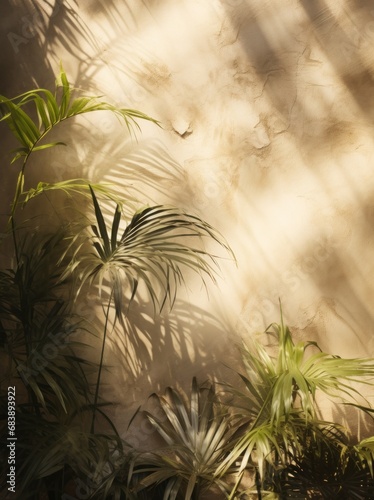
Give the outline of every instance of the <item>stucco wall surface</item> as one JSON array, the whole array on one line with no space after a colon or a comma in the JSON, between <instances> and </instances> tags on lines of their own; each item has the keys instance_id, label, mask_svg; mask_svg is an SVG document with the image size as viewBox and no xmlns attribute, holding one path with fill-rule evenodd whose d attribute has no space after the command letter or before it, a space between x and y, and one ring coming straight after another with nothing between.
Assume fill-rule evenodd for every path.
<instances>
[{"instance_id":1,"label":"stucco wall surface","mask_svg":"<svg viewBox=\"0 0 374 500\"><path fill-rule=\"evenodd\" d=\"M112 340L107 360L111 367L107 394L122 401L116 418L137 406L153 391L174 383L188 384L193 373L202 378L211 373L226 377L222 362L236 365L234 341L279 320L279 297L283 305L284 317L298 338L317 340L322 349L347 357L374 355L373 303L374 287L374 178L373 174L374 64L374 9L371 1L336 0L127 0L90 0L64 1L8 0L1 5L1 93L11 96L36 85L51 86L61 61L73 84L123 106L137 108L161 121L163 129L142 123L143 134L132 144L115 120L105 114L78 122L62 132L71 144L56 157L50 151L45 170L36 175L47 179L84 175L99 180L113 180L124 187L131 181L142 204L150 201L174 203L198 214L222 232L234 251L238 262L222 259L218 286L209 286L209 296L192 276L187 290L181 293L173 311L153 320L146 305L140 301L133 310L137 341L129 346L123 334ZM2 169L3 200L13 178ZM130 356L125 349L137 349L137 356ZM2 152L8 147L8 139L2 138Z\"/></svg>"}]
</instances>

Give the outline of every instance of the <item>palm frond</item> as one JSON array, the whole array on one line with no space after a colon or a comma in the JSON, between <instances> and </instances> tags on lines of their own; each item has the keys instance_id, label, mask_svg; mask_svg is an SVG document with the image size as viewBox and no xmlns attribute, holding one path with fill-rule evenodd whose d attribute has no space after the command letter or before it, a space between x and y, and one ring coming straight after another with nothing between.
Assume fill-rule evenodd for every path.
<instances>
[{"instance_id":1,"label":"palm frond","mask_svg":"<svg viewBox=\"0 0 374 500\"><path fill-rule=\"evenodd\" d=\"M112 286L117 317L121 319L124 312L124 301L123 289L125 285L130 286L132 299L135 294L140 280L144 282L154 306L162 308L167 299L173 304L178 286L184 282L182 269L190 269L200 274L204 282L204 275L214 281L218 266L216 257L204 250L202 246L192 246L189 242L197 239L200 243L207 237L216 242L232 255L231 251L221 235L201 219L176 208L164 206L147 207L138 211L120 235L121 217L120 205L116 206L112 221L108 230L105 217L93 189L91 191L96 221L91 225L89 237L92 244L92 251L88 254L81 256L77 254L68 267L66 276L77 268L81 285L97 280L101 287L106 279Z\"/></svg>"},{"instance_id":2,"label":"palm frond","mask_svg":"<svg viewBox=\"0 0 374 500\"><path fill-rule=\"evenodd\" d=\"M19 257L14 270L10 269L0 272L0 323L3 340L1 349L7 360L7 370L3 373L10 380L19 380L24 386L38 413L43 408L45 412L57 401L65 412L72 408L78 409L82 403L88 400L90 392L83 367L90 365L76 354L77 348L81 349L83 344L72 340L72 334L86 330L87 326L84 321L73 314L69 302L64 300L60 280L63 267L56 265L64 235L57 233L51 236L31 235L27 233L23 238L19 247Z\"/></svg>"},{"instance_id":3,"label":"palm frond","mask_svg":"<svg viewBox=\"0 0 374 500\"><path fill-rule=\"evenodd\" d=\"M313 493L315 498L321 498L325 499L334 498L342 500L346 498L361 500L374 498L374 481L365 458L360 456L359 449L348 445L347 436L333 425L321 427L317 433L315 429L307 428L297 436L300 444L300 450L290 456L290 463L274 479L273 487L277 493L285 495L289 498L307 498L308 493Z\"/></svg>"},{"instance_id":4,"label":"palm frond","mask_svg":"<svg viewBox=\"0 0 374 500\"><path fill-rule=\"evenodd\" d=\"M61 142L48 143L37 145L55 125L67 119L79 115L96 111L110 111L124 121L129 132L133 132L134 128L140 129L137 120L142 119L158 124L158 121L139 111L131 109L118 107L108 103L95 96L83 97L72 97L78 92L68 81L66 74L61 67L60 75L56 80L55 92L45 89L39 88L31 90L11 99L0 95L0 108L2 116L0 120L5 122L21 146L16 152L12 162L23 156L28 156L30 152L65 144ZM35 107L29 114L23 108L32 103ZM35 120L32 116L33 110L37 116Z\"/></svg>"},{"instance_id":5,"label":"palm frond","mask_svg":"<svg viewBox=\"0 0 374 500\"><path fill-rule=\"evenodd\" d=\"M134 463L123 451L123 445L116 432L111 436L93 433L96 415L109 424L98 400L105 345L113 299L116 315L122 322L125 312L125 288L130 289L130 303L137 291L139 283L143 282L155 307L162 308L167 299L173 305L178 286L184 282L184 270L191 270L213 281L218 267L218 257L209 253L204 246L205 239L215 242L233 258L231 250L220 234L202 219L175 208L157 205L140 209L130 218L123 220L123 210L125 203L104 184L93 184L84 179L72 179L51 183L40 182L32 189L25 189L26 172L30 154L65 144L60 141L48 142L48 133L64 120L95 111L111 112L125 125L130 135L139 128L138 120L158 121L141 112L108 104L99 97L85 96L70 84L62 67L53 93L47 89L35 89L10 99L0 95L0 121L7 125L18 142L12 161L22 160L13 198L9 228L12 232L14 247L14 261L11 268L0 271L0 348L8 363L7 377L24 386L24 401L17 403L17 435L21 443L17 455L17 470L22 480L17 486L19 495L33 497L51 494L50 488L56 486L55 497L63 495L64 480L78 475L87 478L97 478L102 482L97 495L133 498L142 485L166 482L165 498L175 499L181 490L188 499L199 489L208 489L213 483L226 493L228 487L220 474L216 474L216 464L224 454L235 428L231 428L228 417L218 412L212 387L200 390L194 378L189 408L176 390L168 389L165 397L158 400L167 420L167 424L148 414L148 418L171 448L166 452L154 453L148 456L150 469L137 466L137 474L150 473L135 487L132 481ZM16 224L16 209L42 194L59 190L69 196L81 195L88 196L93 206L91 223L80 225L81 232L59 234L45 239L33 217ZM109 289L96 390L93 397L86 376L89 363L76 353L89 346L73 340L72 334L86 330L86 325L72 313L74 300L85 285L95 281L100 290ZM116 204L111 222L98 195ZM80 281L76 290L76 281L69 279L72 275ZM85 431L91 417L91 432ZM74 222L66 225L75 230ZM5 433L0 438L5 442Z\"/></svg>"},{"instance_id":6,"label":"palm frond","mask_svg":"<svg viewBox=\"0 0 374 500\"><path fill-rule=\"evenodd\" d=\"M121 206L122 205L122 201L114 192L111 184L102 182L93 184L93 183L86 179L80 178L75 179L70 179L63 181L53 183L39 182L35 188L31 188L27 191L23 191L21 194L23 204L27 203L32 199L40 195L50 191L60 191L71 197L75 195L81 195L88 198L91 198L91 189L94 189L98 193Z\"/></svg>"},{"instance_id":7,"label":"palm frond","mask_svg":"<svg viewBox=\"0 0 374 500\"><path fill-rule=\"evenodd\" d=\"M363 466L368 468L372 477L374 478L374 435L364 439L354 446L354 449L357 454L359 459Z\"/></svg>"},{"instance_id":8,"label":"palm frond","mask_svg":"<svg viewBox=\"0 0 374 500\"><path fill-rule=\"evenodd\" d=\"M37 415L29 412L26 407L19 407L16 414L17 428L17 469L18 473L17 492L20 498L32 498L43 491L42 484L46 490L50 483L56 486L56 474L61 476L60 497L64 492L64 485L69 479L78 478L86 482L94 493L96 483L98 488L110 470L106 471L108 466L114 458L115 450L120 451L122 446L116 434L100 434L92 435L85 430L84 419L76 418L75 413L65 414L56 414L56 418L52 420L50 416ZM5 443L6 435L2 434L0 442Z\"/></svg>"},{"instance_id":9,"label":"palm frond","mask_svg":"<svg viewBox=\"0 0 374 500\"><path fill-rule=\"evenodd\" d=\"M315 396L318 390L334 398L338 396L344 401L353 401L361 394L351 385L356 382L367 383L374 375L374 360L370 358L362 358L346 359L320 351L306 356L306 351L312 347L319 349L317 343L309 341L305 342L301 341L295 344L292 339L291 334L287 326L280 324L274 326L275 333L278 338L278 356L274 363L276 377L273 388L272 405L272 416L276 420L283 414L287 415L295 400L297 395L300 399L300 404L306 415L314 418L316 409Z\"/></svg>"},{"instance_id":10,"label":"palm frond","mask_svg":"<svg viewBox=\"0 0 374 500\"><path fill-rule=\"evenodd\" d=\"M238 373L244 385L244 391L232 386L227 386L228 391L234 396L233 413L242 423L242 436L218 468L221 473L237 460L241 461L240 471L244 471L248 465L253 465L259 471L261 480L265 480L265 472L269 465L271 470L287 465L291 449L297 456L301 451L298 435L308 428L313 428L316 434L326 424L318 420L318 408L315 397L318 390L334 398L338 398L338 402L349 403L360 408L358 401L360 394L353 384L357 382L371 383L374 373L374 361L368 358L344 359L320 351L317 344L311 341L301 341L294 343L290 330L283 322L283 317L281 323L272 325L265 331L276 338L275 354L269 354L263 344L254 339L251 346L245 343L242 351L243 359L247 374ZM307 353L309 349L318 350L317 352Z\"/></svg>"},{"instance_id":11,"label":"palm frond","mask_svg":"<svg viewBox=\"0 0 374 500\"><path fill-rule=\"evenodd\" d=\"M207 490L214 485L226 493L230 490L224 479L222 474L216 474L217 465L226 454L226 448L233 439L235 429L231 428L229 419L216 404L215 393L212 386L199 388L195 377L192 382L191 397L188 406L179 392L171 388L167 389L165 397L153 395L162 410L164 418L157 418L148 412L143 413L168 445L164 449L144 454L140 459L140 464L134 469L137 474L146 474L139 485L143 488L162 483L165 485L164 499L171 499L182 493L186 500L191 499L193 494ZM237 468L231 467L226 473L231 473Z\"/></svg>"},{"instance_id":12,"label":"palm frond","mask_svg":"<svg viewBox=\"0 0 374 500\"><path fill-rule=\"evenodd\" d=\"M45 142L45 138L54 127L65 120L83 114L99 111L108 111L113 113L124 123L130 133L139 128L138 119L147 120L159 125L158 121L141 112L136 110L118 107L104 101L97 97L74 97L77 91L70 84L62 67L59 76L56 80L55 92L45 89L38 88L24 93L12 99L0 95L0 120L6 124L20 145L15 151L11 163L23 157L23 163L17 181L16 188L12 204L11 219L12 220L24 188L25 171L29 156L34 152L66 144L60 141ZM35 194L41 191L37 189L29 194ZM30 198L27 193L25 198Z\"/></svg>"}]
</instances>

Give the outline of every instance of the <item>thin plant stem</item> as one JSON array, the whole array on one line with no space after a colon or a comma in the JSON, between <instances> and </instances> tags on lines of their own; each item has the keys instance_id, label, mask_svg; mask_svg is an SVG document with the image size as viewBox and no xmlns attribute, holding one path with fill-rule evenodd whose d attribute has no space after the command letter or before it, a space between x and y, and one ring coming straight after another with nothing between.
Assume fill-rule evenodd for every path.
<instances>
[{"instance_id":1,"label":"thin plant stem","mask_svg":"<svg viewBox=\"0 0 374 500\"><path fill-rule=\"evenodd\" d=\"M17 186L13 202L11 208L11 213L9 221L11 228L17 271L20 269L20 253L16 235L15 213L20 195L22 191L22 187L23 181L19 181L24 178L24 173L29 155L28 153L24 160L17 184ZM28 319L24 320L22 318L22 324L27 358L31 357L30 356L31 347L29 341L30 340ZM39 405L35 394L28 384L26 384L28 394L35 411L36 415L40 415ZM18 278L17 283L21 308L24 302L24 295L25 293L23 284Z\"/></svg>"},{"instance_id":2,"label":"thin plant stem","mask_svg":"<svg viewBox=\"0 0 374 500\"><path fill-rule=\"evenodd\" d=\"M103 338L100 358L98 374L95 391L91 428L90 433L94 434L95 421L97 405L99 393L101 379L101 375L103 366L103 362L105 346L108 328L110 308L111 308L113 293L112 289L109 299L105 315L105 320Z\"/></svg>"}]
</instances>

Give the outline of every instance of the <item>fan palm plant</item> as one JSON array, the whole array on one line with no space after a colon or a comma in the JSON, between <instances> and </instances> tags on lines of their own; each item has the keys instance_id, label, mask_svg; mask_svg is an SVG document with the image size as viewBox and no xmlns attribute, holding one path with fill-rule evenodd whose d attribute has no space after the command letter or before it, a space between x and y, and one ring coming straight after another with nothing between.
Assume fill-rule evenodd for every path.
<instances>
[{"instance_id":1,"label":"fan palm plant","mask_svg":"<svg viewBox=\"0 0 374 500\"><path fill-rule=\"evenodd\" d=\"M193 377L190 401L188 405L180 392L172 388L167 388L165 396L153 395L161 410L163 416L155 417L151 412L143 412L146 417L166 444L164 448L150 453L146 453L137 460L141 463L134 470L134 474L140 474L145 475L138 485L138 490L156 485L163 485L164 489L163 500L171 500L182 498L187 500L200 498L202 494L215 488L225 495L231 490L223 475L216 475L217 463L221 462L226 455L226 449L235 438L236 427L232 426L227 413L217 402L217 398L213 386L199 387L196 378ZM234 465L225 470L226 475L234 474L238 469Z\"/></svg>"},{"instance_id":2,"label":"fan palm plant","mask_svg":"<svg viewBox=\"0 0 374 500\"><path fill-rule=\"evenodd\" d=\"M77 461L79 471L83 474L95 469L95 450L101 447L96 442L95 421L98 412L109 423L102 411L99 396L105 344L113 309L115 321L122 323L126 313L124 289L130 288L129 302L135 297L140 281L144 283L155 306L162 307L168 298L172 306L178 285L183 282L183 271L190 269L213 279L217 266L216 258L204 250L201 240L208 236L230 251L223 239L211 226L199 218L176 208L164 206L143 207L130 218L124 215L124 202L108 186L85 179L67 179L57 182L40 182L34 187L27 187L31 156L64 143L60 141L48 142L48 135L62 123L83 114L99 111L113 112L124 123L131 135L139 127L138 120L157 121L138 111L114 106L99 98L83 96L69 83L62 67L53 93L46 89L34 89L12 99L0 96L0 121L7 125L19 144L11 161L20 167L9 215L8 232L12 238L13 248L9 269L0 270L0 319L1 349L7 360L8 370L2 382L3 387L14 379L25 393L22 401L18 400L19 421L31 426L38 424L45 434L43 450L51 459L51 466L39 469L32 458L37 458L37 450L30 444L28 449L31 454L23 463L23 491L27 491L27 484L36 485L41 480L62 470L71 458L65 446L70 435L67 431L81 414L85 416L80 432L86 433L87 420L91 420L91 428L86 439L90 468ZM89 367L85 347L72 339L86 328L91 331L92 327L74 316L74 304L83 286L109 290L108 299L101 295L105 316L96 382L93 394L85 376ZM64 192L73 197L83 196L91 202L92 216L85 219L79 214L56 236L50 237L41 230L40 219L34 217L27 219L19 209L45 193ZM116 204L111 222L101 206L109 201ZM61 437L53 446L50 437L54 431ZM63 424L55 409L56 405L66 417ZM111 432L108 443L117 443Z\"/></svg>"},{"instance_id":3,"label":"fan palm plant","mask_svg":"<svg viewBox=\"0 0 374 500\"><path fill-rule=\"evenodd\" d=\"M323 435L323 430L331 424L320 419L316 397L317 392L322 392L338 403L358 405L362 396L354 386L356 382L371 384L371 380L374 374L374 360L365 358L345 359L320 351L316 342L302 341L294 343L290 330L283 322L283 317L281 312L281 324L271 324L265 333L274 335L277 343L275 355L271 355L261 342L254 341L251 348L244 344L242 352L247 375L239 374L245 386L245 390L239 390L232 386L227 387L235 397L234 410L237 417L242 420L242 435L223 462L217 467L217 473L224 473L225 469L240 458L241 464L239 472L243 472L249 464L255 468L256 482L259 496L269 470L273 471L286 466L292 456L300 456L303 452L303 446L298 437L307 429L320 439ZM372 460L371 449L366 456L370 464ZM307 353L311 349L315 349L311 354Z\"/></svg>"}]
</instances>

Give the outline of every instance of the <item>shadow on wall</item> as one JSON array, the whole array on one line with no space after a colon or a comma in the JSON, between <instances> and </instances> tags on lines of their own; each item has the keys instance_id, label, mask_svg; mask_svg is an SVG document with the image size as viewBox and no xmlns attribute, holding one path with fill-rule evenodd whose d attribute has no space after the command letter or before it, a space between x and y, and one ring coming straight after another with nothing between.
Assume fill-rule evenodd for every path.
<instances>
[{"instance_id":1,"label":"shadow on wall","mask_svg":"<svg viewBox=\"0 0 374 500\"><path fill-rule=\"evenodd\" d=\"M114 409L108 409L121 433L125 432L127 426L138 407L146 404L148 396L155 392L163 392L168 385L180 387L188 391L193 376L197 377L200 383L208 379L228 382L238 377L228 367L238 369L238 349L231 339L226 326L215 316L183 300L177 300L171 311L156 314L150 302L136 298L129 307L123 328L118 323L109 329L104 360L105 372L100 391L100 395L103 401L114 403ZM88 307L92 314L97 296L87 296L86 305L81 304L80 308ZM92 352L91 362L98 362L99 344L97 339L98 345ZM96 318L96 328L99 333L104 330L104 321ZM93 346L91 337L87 337L88 341Z\"/></svg>"},{"instance_id":2,"label":"shadow on wall","mask_svg":"<svg viewBox=\"0 0 374 500\"><path fill-rule=\"evenodd\" d=\"M248 186L239 185L241 208L245 204L255 225L260 226L261 215L248 201L255 189L279 208L285 228L279 236L284 238L278 248L276 239L265 247L270 252L264 256L259 242L269 240L278 228L273 220L265 221L265 216L277 215L269 210L262 219L270 225L261 227L250 246L257 246L256 259L264 261L263 266L267 273L265 286L259 278L253 295L245 300L238 327L244 327L246 333L264 327L278 317L278 297L282 298L290 324L297 323L302 338L318 338L325 350L343 355L371 355L374 351L374 316L371 305L374 295L372 283L374 236L372 223L373 195L371 151L372 147L373 93L372 47L374 38L374 10L371 2L300 1L293 2L295 8L266 6L244 0L221 2L227 16L220 37L223 52L230 58L232 44L239 42L244 55L231 61L232 80L243 87L243 94L255 111L257 120L251 134L259 133L257 145L247 140L242 142L242 158L247 158L240 171L248 170ZM282 251L282 243L295 258L282 260L275 254ZM247 270L247 283L253 283L253 270ZM276 191L277 184L283 183L284 198ZM270 149L278 163L270 166ZM250 234L251 224L245 221L246 234ZM275 268L266 258L274 255ZM298 153L291 159L283 151ZM305 209L306 216L298 215L297 209ZM294 211L282 210L288 202ZM329 224L334 234L325 234ZM343 223L349 227L348 236L343 229ZM300 198L307 200L304 205L297 203ZM308 218L311 207L316 215ZM253 197L258 204L262 197ZM261 231L270 237L261 238ZM286 149L290 142L294 149ZM328 212L331 222L324 217ZM297 188L293 192L292 180Z\"/></svg>"},{"instance_id":3,"label":"shadow on wall","mask_svg":"<svg viewBox=\"0 0 374 500\"><path fill-rule=\"evenodd\" d=\"M326 132L330 124L344 124L345 110L335 105L331 95L331 86L335 84L335 96L347 90L351 99L357 106L361 115L372 122L374 117L372 88L374 81L371 68L371 49L374 38L374 10L371 2L363 1L359 5L342 7L338 2L326 2L322 0L314 2L305 1L295 2L294 9L285 6L276 10L258 7L250 2L238 0L231 6L231 2L222 2L230 28L221 32L220 41L224 50L238 40L246 56L246 61L235 60L234 82L244 79L253 90L252 101L263 122L264 130L269 140L264 146L270 145L271 140L279 133L289 132L302 141L298 146L305 146L305 139L318 136L319 143L330 142L335 138ZM281 117L283 128L278 122L271 124L266 113L270 108ZM329 115L328 123L320 119L319 111L323 108ZM339 128L335 127L334 136L339 132ZM253 77L258 80L254 85Z\"/></svg>"},{"instance_id":4,"label":"shadow on wall","mask_svg":"<svg viewBox=\"0 0 374 500\"><path fill-rule=\"evenodd\" d=\"M340 18L324 0L313 2L302 0L301 3L314 29L314 33L330 62L357 104L362 114L372 121L374 117L373 110L374 99L372 91L374 80L370 66L371 60L368 60L366 50L371 50L374 37L374 10L371 2L360 2L354 5L354 9L344 10Z\"/></svg>"},{"instance_id":5,"label":"shadow on wall","mask_svg":"<svg viewBox=\"0 0 374 500\"><path fill-rule=\"evenodd\" d=\"M0 86L0 94L10 98L36 87L53 88L60 62L63 58L57 46L64 48L64 52L75 58L77 62L76 67L87 64L91 54L82 47L81 38L94 51L95 39L87 28L82 25L75 9L76 3L71 4L63 0L42 1L30 0L6 0L2 5L2 13L0 21L0 41L2 49L0 56L1 77ZM16 181L16 169L3 169L1 179L1 228L6 227L10 203L9 195L13 192ZM1 142L2 155L6 158L14 143L13 138L8 130L3 127Z\"/></svg>"},{"instance_id":6,"label":"shadow on wall","mask_svg":"<svg viewBox=\"0 0 374 500\"><path fill-rule=\"evenodd\" d=\"M239 146L240 159L253 156L265 161L277 135L286 133L297 141L300 151L306 155L317 144L327 155L336 142L339 129L336 124L353 116L342 107L334 106L327 90L340 82L337 88L340 93L339 105L346 88L365 119L372 120L372 79L366 54L373 36L373 12L368 1L351 11L359 28L343 23L325 2L295 2L298 8L294 11L287 6L276 10L267 17L249 1L221 1L232 29L227 38L223 29L218 38L222 55L238 39L243 49L244 57L227 64L228 53L225 62L238 92L256 109L255 131L257 138L254 144L245 141L231 145L230 154ZM149 69L149 77L142 82L141 62L134 57L127 59L126 40L119 37L111 48L112 61L107 64L101 51L111 42L101 40L83 23L78 2L58 0L51 2L9 0L4 4L1 25L2 46L10 49L2 52L0 63L4 77L0 92L8 96L17 94L36 85L52 87L59 61L67 57L75 72L74 79L80 87L89 89L95 85L94 79L103 66L115 66L116 85L130 70L130 77L142 84L144 92L155 93L160 82L164 82L167 90L169 72L167 66L154 78L154 68ZM43 158L51 165L50 174L52 179L88 175L97 181L106 180L116 183L118 193L131 199L140 197L142 203L163 198L177 200L188 206L192 197L182 170L158 143L133 143L116 131L112 120L104 116L86 128L77 123L59 139L72 144L56 158L53 151L43 153ZM206 334L214 347L214 335L211 330L222 331L212 316L203 321L185 304L171 314L181 314L181 325L165 323L165 318L153 325L146 305L138 304L134 321L148 333L142 337L136 328L129 339L130 345L123 344L123 354L136 347L143 351L144 364L130 368L149 389L155 390L148 378L155 360L160 359L158 369L168 372L172 362L181 367L182 359L170 360L170 346L176 344L184 352L190 343L183 336L183 327L192 336L192 329L187 320L189 313L202 328L195 338L197 344L190 347L201 363L206 363L207 351L199 353L199 346ZM339 249L326 263L308 273L286 276L288 288L296 283L311 281L320 288L319 295L335 294L330 285L319 283L318 270L330 278L335 274L341 276L339 287L344 293L340 303L354 304L355 313L366 317L366 323L372 321L372 315L347 281L345 271L349 262L341 262ZM86 0L84 9L93 19L101 17L114 26L114 31L120 33L123 26L135 26L137 16L126 1L121 7L129 12L126 19L113 2ZM319 85L320 71L326 58L336 70L326 87ZM318 172L319 188L329 196L333 189ZM221 178L232 176L234 183L237 165L233 160ZM177 95L182 109L192 97L187 93ZM307 245L300 254L302 264L313 253ZM277 165L261 181L262 188L266 189ZM199 96L201 103L212 90L207 84ZM314 113L316 103L328 117L328 121L320 120L321 113ZM225 144L225 127L215 141ZM124 371L118 374L121 384L128 374L125 362ZM309 73L301 79L299 68L311 68ZM242 286L247 289L252 281L242 276ZM273 319L278 318L277 292L275 302ZM227 98L219 104L209 99L207 103L225 107ZM213 175L217 173L215 157L211 162ZM39 171L35 170L33 181L41 180ZM190 354L186 359L187 367L193 367ZM222 80L219 91L223 91L226 80ZM248 193L244 193L246 205L248 209ZM274 272L269 261L266 270ZM342 132L338 144L346 138ZM153 327L156 332L153 338L150 333ZM297 272L293 267L285 271ZM361 199L356 201L362 209ZM349 35L353 32L357 34L356 38ZM279 23L273 23L275 15ZM211 359L217 359L213 351Z\"/></svg>"},{"instance_id":7,"label":"shadow on wall","mask_svg":"<svg viewBox=\"0 0 374 500\"><path fill-rule=\"evenodd\" d=\"M114 183L117 194L134 206L151 202L177 199L181 190L187 198L183 171L170 156L160 142L130 142L125 127L123 137L113 123L113 119L104 114L94 124L82 118L73 124L63 124L51 133L50 141L56 137L70 145L66 148L45 150L35 155L29 166L26 189L36 185L39 181L52 182L68 178L87 177L95 181L108 181ZM225 335L216 318L195 307L191 307L182 301L177 302L172 312L154 320L148 304L139 301L132 304L130 316L126 322L127 331L122 335L118 332L108 352L108 365L116 356L115 372L109 372L110 378L107 386L115 390L113 395L103 387L106 399L122 401L120 390L126 387L126 394L131 404L138 399L137 388L150 393L169 383L173 373L183 372L183 376L196 373L196 366L201 371L218 372L222 367L214 367L217 359L222 358L222 345L215 342L217 335ZM16 63L3 59L2 68L11 68L1 90L4 95L14 95L36 86L51 88L56 72L49 62L58 56L54 45L61 44L78 63L77 82L88 89L91 83L92 73L98 66L90 57L90 53L80 48L82 38L94 48L94 41L76 15L77 10L69 7L68 3L58 1L49 12L48 5L34 2L8 2L8 14L4 16L2 33L16 56ZM48 195L44 199L31 202L27 208L35 216L48 206L48 217L42 223L50 229L50 216L60 222L68 215L60 212L60 203L65 203L71 209L72 199L65 200ZM101 306L91 301L91 313ZM82 212L85 204L81 199L76 202ZM90 70L86 75L84 70L88 58ZM81 303L76 307L82 312ZM17 16L13 15L17 4Z\"/></svg>"},{"instance_id":8,"label":"shadow on wall","mask_svg":"<svg viewBox=\"0 0 374 500\"><path fill-rule=\"evenodd\" d=\"M316 340L323 351L348 358L372 356L374 351L374 314L371 306L374 296L371 279L374 270L370 264L372 257L372 245L368 246L365 255L352 255L344 246L335 248L332 242L327 240L324 246L319 243L317 247L311 244L303 249L298 260L294 262L279 275L273 276L272 287L260 288L247 299L236 324L237 331L244 337L265 329L271 321L277 321L279 317L279 299L281 299L285 321L294 333L296 338L301 340L312 339ZM357 243L364 248L368 241L364 235L367 228L362 225L363 242ZM367 273L363 275L362 260L369 262Z\"/></svg>"},{"instance_id":9,"label":"shadow on wall","mask_svg":"<svg viewBox=\"0 0 374 500\"><path fill-rule=\"evenodd\" d=\"M332 422L341 424L350 430L350 436L352 439L352 444L355 444L362 439L372 436L374 431L373 424L373 417L369 413L365 414L364 412L357 409L352 406L344 405L334 405L331 409L331 401L328 409L331 413L331 417L329 418ZM363 399L357 403L367 406L368 401ZM363 384L362 389L364 394L367 393L367 388ZM323 414L323 406L321 409Z\"/></svg>"},{"instance_id":10,"label":"shadow on wall","mask_svg":"<svg viewBox=\"0 0 374 500\"><path fill-rule=\"evenodd\" d=\"M53 85L58 66L62 62L70 77L82 88L86 90L96 89L94 78L98 71L108 64L103 55L109 42L105 31L102 35L96 27L94 33L90 25L90 19L104 19L118 35L123 35L123 29L136 27L136 11L143 6L131 5L126 1L121 1L121 10L119 12L116 1L88 0L82 3L75 0L42 0L7 0L2 7L2 16L0 22L0 42L4 49L0 57L0 66L2 70L2 80L0 84L0 93L9 97L17 95L35 86L49 88Z\"/></svg>"},{"instance_id":11,"label":"shadow on wall","mask_svg":"<svg viewBox=\"0 0 374 500\"><path fill-rule=\"evenodd\" d=\"M222 336L226 333L213 316L196 307L190 307L187 302L179 301L171 313L155 320L148 304L139 300L133 304L126 322L125 332L116 334L108 356L108 365L118 367L109 372L110 378L108 383L109 391L104 385L103 390L106 399L121 400L116 389L126 387L127 401L136 401L138 388L149 393L170 382L173 373L183 372L183 378L196 373L196 368L214 375L222 369L216 365L218 359L227 358L227 350L215 341L218 335ZM171 201L173 188L185 191L183 171L158 141L130 142L127 134L123 142L118 142L118 134L112 135L112 125L107 117L94 128L75 123L71 128L65 123L53 132L57 135L49 140L63 140L70 144L67 151L52 148L35 155L30 166L31 170L26 189L40 181L49 182L84 175L96 181L110 181L115 184L115 192L130 205L149 202L152 197L158 201L164 197ZM50 231L52 216L57 217L58 226L69 221L69 211L60 211L60 199L50 194L39 207L40 198L29 203L24 213L27 218L27 210L31 210L30 217L45 213L45 207L50 208L42 223ZM101 302L96 293L77 304L77 314L91 323L100 315ZM85 200L78 196L76 200L67 197L64 201L69 210L75 204L85 217ZM93 361L97 362L95 356L99 351L100 342L88 342L94 348ZM103 325L98 323L98 331L103 332ZM116 393L110 394L110 388L114 388ZM47 164L50 170L44 169Z\"/></svg>"},{"instance_id":12,"label":"shadow on wall","mask_svg":"<svg viewBox=\"0 0 374 500\"><path fill-rule=\"evenodd\" d=\"M35 86L50 87L54 81L56 69L52 67L52 61L56 56L53 48L58 38L63 45L68 46L69 52L80 51L77 36L82 30L74 12L64 0L55 0L51 2L38 2L34 0L7 0L3 6L0 29L1 37L1 45L8 49L2 51L1 60L2 73L4 77L1 83L1 94L11 97ZM78 56L83 60L83 52ZM58 65L59 56L56 61Z\"/></svg>"},{"instance_id":13,"label":"shadow on wall","mask_svg":"<svg viewBox=\"0 0 374 500\"><path fill-rule=\"evenodd\" d=\"M185 173L180 166L171 156L160 140L139 138L137 141L130 137L125 126L119 124L117 119L104 112L98 112L94 118L100 118L90 123L83 116L72 123L65 122L58 126L49 136L49 141L62 141L68 144L38 152L30 160L26 189L34 187L41 181L47 183L59 182L67 179L82 178L87 179L94 183L104 183L122 201L125 216L130 219L136 210L147 205L175 204L182 208L188 208L188 200L191 196ZM49 221L45 220L46 227L55 220L59 226L70 219L72 208L82 212L87 205L87 201L84 196L67 197L56 192L45 193L26 205L25 214L29 209L30 215L43 214L47 205ZM115 205L113 201L107 201L103 199L100 203L105 215L111 219ZM62 205L66 211L58 210ZM14 183L8 194L13 192Z\"/></svg>"},{"instance_id":14,"label":"shadow on wall","mask_svg":"<svg viewBox=\"0 0 374 500\"><path fill-rule=\"evenodd\" d=\"M136 25L136 7L130 7L128 2L122 2L121 8L127 10L128 16L119 15L115 2L88 1L82 10L78 3L55 0L51 3L32 0L8 0L4 6L0 28L1 44L9 49L2 52L0 63L3 76L0 93L10 98L34 87L53 88L60 61L73 68L72 75L67 68L68 77L82 89L96 93L95 74L108 65L101 55L103 43L84 22L82 14L86 13L94 18L102 16L120 33L124 26ZM62 124L51 135L51 140L55 136L69 145L65 148L44 152L31 163L28 179L30 187L41 180L45 181L60 180L67 177L87 177L97 181L112 181L118 188L118 195L126 194L131 202L138 195L142 204L151 201L161 203L160 195L170 200L170 194L178 185L185 194L186 180L181 181L182 170L160 144L139 142L135 144L130 141L125 128L118 128L118 121L104 112L96 113L91 122L84 117L74 123ZM125 72L132 74L130 66L137 66L140 62L133 57L128 58L131 52L121 50L121 68L117 69L120 53L114 62L116 83L124 88L125 83L117 81ZM15 176L8 172L1 184L4 195L0 212L6 217L10 201L8 197L15 182ZM5 155L15 142L7 130L1 141ZM139 101L135 88L132 101ZM120 94L126 101L129 96ZM160 161L167 168L160 167Z\"/></svg>"}]
</instances>

